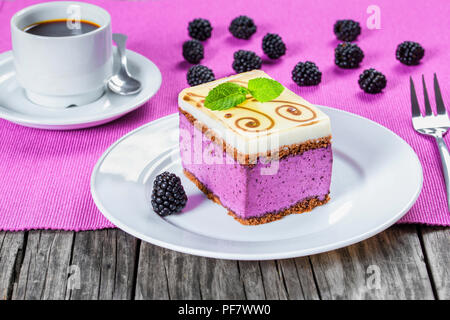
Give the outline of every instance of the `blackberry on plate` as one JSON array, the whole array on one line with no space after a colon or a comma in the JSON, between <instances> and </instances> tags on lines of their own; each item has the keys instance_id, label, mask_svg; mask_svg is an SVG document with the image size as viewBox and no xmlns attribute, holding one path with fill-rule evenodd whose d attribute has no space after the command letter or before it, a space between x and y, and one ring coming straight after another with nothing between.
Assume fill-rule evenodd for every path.
<instances>
[{"instance_id":1,"label":"blackberry on plate","mask_svg":"<svg viewBox=\"0 0 450 320\"><path fill-rule=\"evenodd\" d=\"M262 64L262 62L261 58L251 51L241 50L234 52L234 60L232 66L236 73L240 73L253 70L256 69L260 69Z\"/></svg>"},{"instance_id":2,"label":"blackberry on plate","mask_svg":"<svg viewBox=\"0 0 450 320\"><path fill-rule=\"evenodd\" d=\"M155 179L153 185L153 189L151 197L151 202L153 209L158 215L162 216L166 216L175 213L179 213L185 206L187 202L187 197L184 189L182 185L179 177L172 173L166 171L158 175Z\"/></svg>"},{"instance_id":3,"label":"blackberry on plate","mask_svg":"<svg viewBox=\"0 0 450 320\"><path fill-rule=\"evenodd\" d=\"M246 16L238 16L237 18L233 19L229 27L229 30L232 35L237 38L242 39L248 39L256 32L257 28L252 19Z\"/></svg>"},{"instance_id":4,"label":"blackberry on plate","mask_svg":"<svg viewBox=\"0 0 450 320\"><path fill-rule=\"evenodd\" d=\"M197 65L190 67L190 68L187 73L187 81L190 86L194 86L198 85L215 80L215 77L213 71L207 67L202 65Z\"/></svg>"},{"instance_id":5,"label":"blackberry on plate","mask_svg":"<svg viewBox=\"0 0 450 320\"><path fill-rule=\"evenodd\" d=\"M378 71L372 68L363 71L359 78L358 82L361 89L367 93L374 94L379 93L386 87L387 81L385 75Z\"/></svg>"},{"instance_id":6,"label":"blackberry on plate","mask_svg":"<svg viewBox=\"0 0 450 320\"><path fill-rule=\"evenodd\" d=\"M309 86L318 85L321 81L322 74L319 70L315 63L308 61L304 62L300 62L296 65L292 71L292 78L295 83L300 86Z\"/></svg>"},{"instance_id":7,"label":"blackberry on plate","mask_svg":"<svg viewBox=\"0 0 450 320\"><path fill-rule=\"evenodd\" d=\"M348 42L345 42L338 45L335 49L335 64L341 68L349 69L352 68L357 68L364 57L363 51L356 45Z\"/></svg>"},{"instance_id":8,"label":"blackberry on plate","mask_svg":"<svg viewBox=\"0 0 450 320\"><path fill-rule=\"evenodd\" d=\"M338 20L334 25L334 32L338 40L345 41L347 42L356 40L358 36L359 36L361 32L361 28L359 22L358 22L351 20Z\"/></svg>"},{"instance_id":9,"label":"blackberry on plate","mask_svg":"<svg viewBox=\"0 0 450 320\"><path fill-rule=\"evenodd\" d=\"M183 43L183 48L182 53L184 58L189 62L195 64L199 63L204 57L204 48L201 42L197 40L189 40Z\"/></svg>"},{"instance_id":10,"label":"blackberry on plate","mask_svg":"<svg viewBox=\"0 0 450 320\"><path fill-rule=\"evenodd\" d=\"M396 59L402 63L406 65L417 65L423 57L425 52L424 48L420 44L416 42L409 41L405 41L398 45L396 52Z\"/></svg>"},{"instance_id":11,"label":"blackberry on plate","mask_svg":"<svg viewBox=\"0 0 450 320\"><path fill-rule=\"evenodd\" d=\"M212 27L209 21L205 19L197 18L199 19L195 19L189 23L188 28L189 35L194 39L196 39L202 41L206 40L211 37Z\"/></svg>"},{"instance_id":12,"label":"blackberry on plate","mask_svg":"<svg viewBox=\"0 0 450 320\"><path fill-rule=\"evenodd\" d=\"M286 50L286 47L281 37L277 34L275 34L267 33L264 37L262 43L262 48L264 52L269 58L273 59L277 59L285 54Z\"/></svg>"}]
</instances>

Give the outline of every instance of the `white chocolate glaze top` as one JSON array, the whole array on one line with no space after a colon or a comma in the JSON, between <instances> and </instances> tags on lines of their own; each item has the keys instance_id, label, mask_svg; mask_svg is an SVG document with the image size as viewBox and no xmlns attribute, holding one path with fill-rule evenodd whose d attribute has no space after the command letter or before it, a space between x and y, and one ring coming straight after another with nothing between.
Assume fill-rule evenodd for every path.
<instances>
[{"instance_id":1,"label":"white chocolate glaze top","mask_svg":"<svg viewBox=\"0 0 450 320\"><path fill-rule=\"evenodd\" d=\"M228 144L243 154L252 154L263 153L273 150L277 150L282 146L286 146L324 137L331 135L331 129L329 117L313 105L286 88L279 97L271 101L262 103L255 100L249 95L246 101L235 107L226 110L214 111L204 107L204 100L210 90L220 84L226 82L232 82L246 87L250 79L262 77L270 78L265 72L258 70L239 74L182 90L179 95L179 107L184 111L190 114L202 124L208 127Z\"/></svg>"}]
</instances>

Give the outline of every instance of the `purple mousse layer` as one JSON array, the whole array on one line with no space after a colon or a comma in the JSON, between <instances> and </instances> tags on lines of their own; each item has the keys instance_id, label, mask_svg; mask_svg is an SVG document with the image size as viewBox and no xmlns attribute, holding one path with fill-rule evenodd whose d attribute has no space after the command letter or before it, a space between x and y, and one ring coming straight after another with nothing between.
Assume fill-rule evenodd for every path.
<instances>
[{"instance_id":1,"label":"purple mousse layer","mask_svg":"<svg viewBox=\"0 0 450 320\"><path fill-rule=\"evenodd\" d=\"M262 175L262 169L276 168L272 162L267 164L259 162L253 166L242 165L229 156L223 149L206 137L202 137L203 158L199 162L198 152L193 144L201 145L192 138L185 138L203 134L198 129L194 127L184 115L180 113L180 128L185 134L180 135L180 150L183 167L192 174L207 188L220 199L221 204L233 212L239 217L245 219L262 216L268 213L278 212L286 209L305 199L312 198L325 199L329 191L331 181L332 161L332 153L331 146L324 148L312 149L298 155L291 155L279 160L277 170L270 170L274 174Z\"/></svg>"}]
</instances>

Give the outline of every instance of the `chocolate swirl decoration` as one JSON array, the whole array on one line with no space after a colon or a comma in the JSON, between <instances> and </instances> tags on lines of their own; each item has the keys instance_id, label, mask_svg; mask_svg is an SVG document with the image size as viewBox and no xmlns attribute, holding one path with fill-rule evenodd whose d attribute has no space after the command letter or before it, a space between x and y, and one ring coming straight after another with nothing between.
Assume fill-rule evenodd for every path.
<instances>
[{"instance_id":1,"label":"chocolate swirl decoration","mask_svg":"<svg viewBox=\"0 0 450 320\"><path fill-rule=\"evenodd\" d=\"M290 101L278 100L274 100L270 102L284 103L276 108L275 111L276 114L285 119L296 122L307 122L313 120L317 117L316 112L310 108L304 105ZM306 118L304 115L306 112Z\"/></svg>"},{"instance_id":2,"label":"chocolate swirl decoration","mask_svg":"<svg viewBox=\"0 0 450 320\"><path fill-rule=\"evenodd\" d=\"M290 121L301 123L299 126L308 126L317 123L317 121L311 121L317 118L317 115L315 111L309 107L296 102L285 100L272 100L267 103L277 103L281 104L274 109L274 112L279 116ZM236 128L246 132L256 132L254 133L265 131L272 129L275 125L274 119L265 113L257 110L241 106L235 106L236 109L244 109L253 113L257 116L246 116L238 118L234 121ZM205 97L201 95L193 93L188 93L182 98L186 101L193 101L199 108L203 106ZM230 113L226 113L223 118L230 118L234 115ZM254 98L248 97L245 100L256 101Z\"/></svg>"},{"instance_id":3,"label":"chocolate swirl decoration","mask_svg":"<svg viewBox=\"0 0 450 320\"><path fill-rule=\"evenodd\" d=\"M274 127L275 123L273 119L269 116L262 112L252 109L245 107L237 106L233 108L243 109L247 110L263 117L259 119L255 117L247 116L236 119L234 123L237 128L243 131L250 132L259 132L269 130ZM201 107L204 103L204 96L189 92L183 97L183 100L196 102L196 107ZM226 118L232 117L232 114L228 113L223 116ZM198 102L198 98L203 99ZM261 122L265 125L263 127Z\"/></svg>"},{"instance_id":4,"label":"chocolate swirl decoration","mask_svg":"<svg viewBox=\"0 0 450 320\"><path fill-rule=\"evenodd\" d=\"M188 102L191 101L195 102L196 107L201 108L204 103L204 96L189 92L184 95L183 100ZM195 98L201 98L201 100L199 101Z\"/></svg>"},{"instance_id":5,"label":"chocolate swirl decoration","mask_svg":"<svg viewBox=\"0 0 450 320\"><path fill-rule=\"evenodd\" d=\"M263 118L259 119L251 116L241 117L235 120L235 126L241 130L248 132L260 132L269 130L274 127L275 123L273 119L265 113L252 109L240 106L236 106L235 108L249 110L247 111L253 112L259 115L263 116ZM265 125L261 127L261 120L265 118Z\"/></svg>"}]
</instances>

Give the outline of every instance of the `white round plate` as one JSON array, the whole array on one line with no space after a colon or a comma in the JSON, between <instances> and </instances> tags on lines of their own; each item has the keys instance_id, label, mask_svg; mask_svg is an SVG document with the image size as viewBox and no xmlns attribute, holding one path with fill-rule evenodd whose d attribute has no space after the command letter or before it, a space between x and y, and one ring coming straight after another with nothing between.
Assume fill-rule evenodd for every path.
<instances>
[{"instance_id":1,"label":"white round plate","mask_svg":"<svg viewBox=\"0 0 450 320\"><path fill-rule=\"evenodd\" d=\"M326 107L319 107L330 116L333 130L333 149L334 159L330 202L307 213L289 215L278 221L256 226L244 226L228 215L226 209L212 202L191 182L183 174L179 155L178 138L178 115L171 115L145 125L126 135L109 148L96 164L91 177L91 193L98 208L113 224L136 237L159 246L190 254L225 259L252 260L279 259L309 255L336 249L358 242L376 234L390 226L403 216L415 202L422 188L422 169L418 158L410 146L394 133L378 124L367 119L342 111ZM163 218L154 213L149 200L153 181L156 175L166 170L179 174L188 196L188 203L182 213Z\"/></svg>"},{"instance_id":2,"label":"white round plate","mask_svg":"<svg viewBox=\"0 0 450 320\"><path fill-rule=\"evenodd\" d=\"M138 108L151 98L158 90L162 81L162 76L157 66L145 57L127 49L128 66L131 74L143 83L142 91L135 95L127 96L120 96L107 89L101 98L89 104L63 109L55 109L35 104L28 100L23 89L18 83L16 78L12 52L10 51L0 54L0 118L25 126L43 129L60 130L80 129L100 125L114 120ZM118 67L118 59L114 58L114 65L116 71Z\"/></svg>"}]
</instances>

